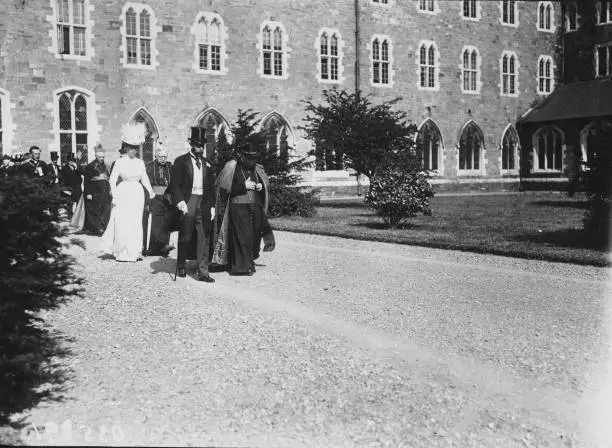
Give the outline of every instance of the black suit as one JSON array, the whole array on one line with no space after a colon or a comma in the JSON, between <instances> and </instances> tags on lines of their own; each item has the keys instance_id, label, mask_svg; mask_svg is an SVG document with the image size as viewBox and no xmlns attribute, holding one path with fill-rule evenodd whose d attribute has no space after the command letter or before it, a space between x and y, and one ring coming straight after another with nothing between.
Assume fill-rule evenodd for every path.
<instances>
[{"instance_id":1,"label":"black suit","mask_svg":"<svg viewBox=\"0 0 612 448\"><path fill-rule=\"evenodd\" d=\"M200 275L208 275L210 238L212 233L211 208L215 206L215 191L214 186L215 180L214 169L205 159L201 160L202 168L202 184L203 192L202 196L192 195L194 170L191 152L175 158L170 181L167 191L171 197L172 205L176 207L183 200L187 205L188 211L182 218L180 224L177 262L179 269L184 269L188 249L195 229L196 235L196 242L197 250L196 257L198 261Z\"/></svg>"},{"instance_id":2,"label":"black suit","mask_svg":"<svg viewBox=\"0 0 612 448\"><path fill-rule=\"evenodd\" d=\"M36 162L32 159L30 159L23 164L19 166L21 171L31 177L36 177L41 178L48 174L48 169L46 163L40 160ZM37 169L40 168L40 170Z\"/></svg>"}]
</instances>

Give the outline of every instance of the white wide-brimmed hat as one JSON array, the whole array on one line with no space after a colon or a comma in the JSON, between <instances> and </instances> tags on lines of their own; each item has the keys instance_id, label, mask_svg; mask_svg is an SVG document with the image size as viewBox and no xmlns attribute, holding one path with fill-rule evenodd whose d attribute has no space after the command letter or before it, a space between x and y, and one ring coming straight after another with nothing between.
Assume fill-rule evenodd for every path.
<instances>
[{"instance_id":1,"label":"white wide-brimmed hat","mask_svg":"<svg viewBox=\"0 0 612 448\"><path fill-rule=\"evenodd\" d=\"M133 146L138 146L145 142L146 136L146 127L144 123L131 123L122 127L122 135L121 139L123 143Z\"/></svg>"}]
</instances>

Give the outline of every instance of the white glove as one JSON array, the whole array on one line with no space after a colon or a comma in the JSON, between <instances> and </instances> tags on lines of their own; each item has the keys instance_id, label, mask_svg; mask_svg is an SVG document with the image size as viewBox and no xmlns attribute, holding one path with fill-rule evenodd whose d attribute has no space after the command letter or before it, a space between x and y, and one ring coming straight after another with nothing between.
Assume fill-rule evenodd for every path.
<instances>
[{"instance_id":1,"label":"white glove","mask_svg":"<svg viewBox=\"0 0 612 448\"><path fill-rule=\"evenodd\" d=\"M263 184L261 183L257 183L256 185L256 189L257 191L261 191L263 187Z\"/></svg>"},{"instance_id":2,"label":"white glove","mask_svg":"<svg viewBox=\"0 0 612 448\"><path fill-rule=\"evenodd\" d=\"M215 216L215 207L211 207L211 220L214 220Z\"/></svg>"},{"instance_id":3,"label":"white glove","mask_svg":"<svg viewBox=\"0 0 612 448\"><path fill-rule=\"evenodd\" d=\"M186 201L182 201L177 204L177 208L184 214L187 214L188 210L187 205L185 202Z\"/></svg>"},{"instance_id":4,"label":"white glove","mask_svg":"<svg viewBox=\"0 0 612 448\"><path fill-rule=\"evenodd\" d=\"M255 182L250 179L249 179L245 181L245 186L247 190L254 190L255 188Z\"/></svg>"},{"instance_id":5,"label":"white glove","mask_svg":"<svg viewBox=\"0 0 612 448\"><path fill-rule=\"evenodd\" d=\"M87 195L86 194L86 199L91 200L93 199L91 198L93 198L91 194Z\"/></svg>"},{"instance_id":6,"label":"white glove","mask_svg":"<svg viewBox=\"0 0 612 448\"><path fill-rule=\"evenodd\" d=\"M151 192L149 198L152 199L156 196L155 192Z\"/></svg>"}]
</instances>

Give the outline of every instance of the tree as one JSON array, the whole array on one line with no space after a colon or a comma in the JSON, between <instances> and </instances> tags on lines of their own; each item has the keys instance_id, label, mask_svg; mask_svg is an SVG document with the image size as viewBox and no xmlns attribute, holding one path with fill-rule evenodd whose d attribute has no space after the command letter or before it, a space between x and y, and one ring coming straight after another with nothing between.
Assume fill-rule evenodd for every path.
<instances>
[{"instance_id":1,"label":"tree","mask_svg":"<svg viewBox=\"0 0 612 448\"><path fill-rule=\"evenodd\" d=\"M370 100L370 95L364 96L359 92L354 93L335 89L322 91L326 104L316 104L309 100L304 101L307 114L304 125L299 127L315 145L315 151L320 154L328 153L341 154L346 166L371 178L376 170L390 153L399 151L403 148L413 147L413 137L417 130L415 125L408 123L406 112L391 110L402 98L398 98L374 106Z\"/></svg>"}]
</instances>

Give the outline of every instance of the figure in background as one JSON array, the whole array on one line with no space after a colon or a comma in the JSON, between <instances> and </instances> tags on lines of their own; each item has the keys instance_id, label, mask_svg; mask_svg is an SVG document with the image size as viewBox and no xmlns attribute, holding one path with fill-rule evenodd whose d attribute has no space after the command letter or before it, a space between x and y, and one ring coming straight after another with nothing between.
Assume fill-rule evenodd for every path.
<instances>
[{"instance_id":1,"label":"figure in background","mask_svg":"<svg viewBox=\"0 0 612 448\"><path fill-rule=\"evenodd\" d=\"M172 171L172 163L167 161L168 154L161 142L158 142L155 160L146 164L146 171L155 195L149 202L150 214L145 211L143 221L143 230L145 233L144 248L143 255L160 255L166 257L174 247L169 244L170 240L170 234L169 227L172 216L171 202L170 195L166 195L165 192L170 183ZM149 226L150 224L150 235L147 235Z\"/></svg>"},{"instance_id":2,"label":"figure in background","mask_svg":"<svg viewBox=\"0 0 612 448\"><path fill-rule=\"evenodd\" d=\"M257 153L255 144L251 143L250 148L246 148L237 159L228 161L217 179L217 207L218 232L214 248L213 264L220 266L226 265L230 275L252 275L256 272L254 260L259 257L262 237L264 241L264 251L272 251L275 247L274 236L267 217L269 186L269 180L262 166L257 164Z\"/></svg>"},{"instance_id":3,"label":"figure in background","mask_svg":"<svg viewBox=\"0 0 612 448\"><path fill-rule=\"evenodd\" d=\"M2 156L2 163L0 166L0 177L6 177L10 175L12 170L12 166L11 156L5 154L5 155Z\"/></svg>"},{"instance_id":4,"label":"figure in background","mask_svg":"<svg viewBox=\"0 0 612 448\"><path fill-rule=\"evenodd\" d=\"M85 199L84 203L85 207L85 220L83 231L95 235L102 235L107 227L110 215L111 201L109 180L110 172L109 168L105 162L105 154L102 145L98 144L95 148L95 159L84 168L84 190L83 195Z\"/></svg>"},{"instance_id":5,"label":"figure in background","mask_svg":"<svg viewBox=\"0 0 612 448\"><path fill-rule=\"evenodd\" d=\"M30 158L26 161L21 163L20 168L21 172L31 177L38 178L42 178L46 175L48 171L46 163L40 160L41 152L40 148L37 146L32 146L29 150Z\"/></svg>"},{"instance_id":6,"label":"figure in background","mask_svg":"<svg viewBox=\"0 0 612 448\"><path fill-rule=\"evenodd\" d=\"M76 158L73 154L69 154L65 165L61 169L60 176L64 189L64 194L68 195L72 204L72 212L74 213L76 206L81 198L82 192L82 174L78 167Z\"/></svg>"},{"instance_id":7,"label":"figure in background","mask_svg":"<svg viewBox=\"0 0 612 448\"><path fill-rule=\"evenodd\" d=\"M125 126L122 138L122 148L125 152L125 156L117 159L113 167L110 178L110 183L113 205L109 222L102 238L102 251L107 254L113 255L117 261L134 262L142 259L142 217L145 199L143 187L149 192L151 199L155 196L150 184L143 161L136 157L141 144L145 141L146 127L141 123Z\"/></svg>"},{"instance_id":8,"label":"figure in background","mask_svg":"<svg viewBox=\"0 0 612 448\"><path fill-rule=\"evenodd\" d=\"M173 168L169 186L167 191L171 196L172 204L181 212L177 260L177 272L179 277L186 277L186 263L188 248L192 243L192 237L195 231L196 256L198 263L198 280L211 283L215 280L209 275L209 252L212 229L211 221L214 216L215 195L214 190L214 170L211 164L203 155L205 143L203 130L197 127L192 127L189 142L191 146L191 151L176 158Z\"/></svg>"},{"instance_id":9,"label":"figure in background","mask_svg":"<svg viewBox=\"0 0 612 448\"><path fill-rule=\"evenodd\" d=\"M46 174L48 177L49 183L53 185L59 185L61 181L60 177L61 169L58 163L58 158L59 160L58 154L55 150L50 153L50 158L51 162L47 165L47 169Z\"/></svg>"}]
</instances>

